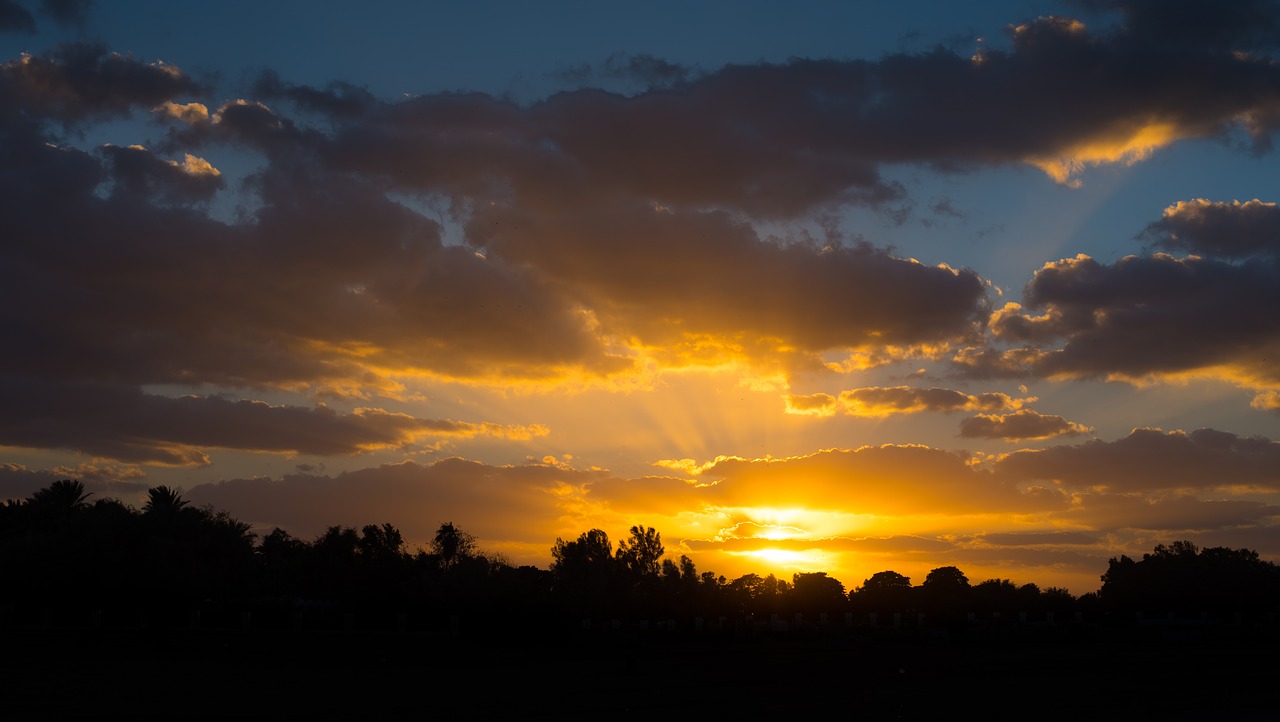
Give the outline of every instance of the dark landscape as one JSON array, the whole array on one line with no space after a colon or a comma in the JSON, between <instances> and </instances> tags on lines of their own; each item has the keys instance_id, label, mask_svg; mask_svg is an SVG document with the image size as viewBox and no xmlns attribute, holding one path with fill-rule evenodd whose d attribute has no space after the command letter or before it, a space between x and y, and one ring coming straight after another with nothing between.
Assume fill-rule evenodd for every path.
<instances>
[{"instance_id":1,"label":"dark landscape","mask_svg":"<svg viewBox=\"0 0 1280 722\"><path fill-rule=\"evenodd\" d=\"M452 524L442 524L431 548L409 552L391 524L333 530L309 543L277 529L260 539L229 515L191 507L174 490L156 487L142 511L111 500L87 501L81 484L65 479L26 499L0 505L0 561L7 575L0 611L7 705L34 714L133 718L167 714L212 719L375 714L408 709L452 719L545 715L578 718L638 715L809 714L834 705L879 719L924 719L978 709L987 718L1206 720L1275 718L1274 679L1280 668L1280 570L1252 552L1175 543L1138 559L1113 559L1097 593L1082 596L994 579L973 584L955 567L939 567L920 586L892 571L876 573L852 590L823 573L797 574L789 581L749 574L732 581L667 557L658 531L635 526L617 548L597 529L554 545L552 568L514 567L479 550L472 536Z\"/></svg>"}]
</instances>

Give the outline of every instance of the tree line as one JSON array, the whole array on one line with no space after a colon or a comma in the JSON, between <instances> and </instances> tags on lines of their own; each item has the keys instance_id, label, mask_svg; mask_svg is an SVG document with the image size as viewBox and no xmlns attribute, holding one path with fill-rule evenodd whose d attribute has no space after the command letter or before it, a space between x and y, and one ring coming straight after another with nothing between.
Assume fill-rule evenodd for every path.
<instances>
[{"instance_id":1,"label":"tree line","mask_svg":"<svg viewBox=\"0 0 1280 722\"><path fill-rule=\"evenodd\" d=\"M569 541L556 538L549 569L513 565L501 556L480 549L474 537L450 522L442 523L427 547L411 551L394 525L332 526L313 540L298 539L279 527L261 536L225 512L191 506L178 491L162 485L151 489L141 510L110 498L92 499L78 480L60 480L26 498L0 503L0 564L6 580L0 603L27 610L90 605L107 610L178 609L224 605L256 608L355 610L412 609L439 615L599 618L761 617L800 614L816 620L824 615L921 613L946 620L964 614L1107 612L1270 613L1280 609L1280 568L1248 549L1200 548L1186 540L1159 546L1141 559L1111 558L1098 591L1076 597L1065 589L994 578L974 583L954 565L935 568L917 585L894 570L879 571L851 589L824 572L795 573L790 580L750 573L733 579L697 569L689 556L668 557L658 530L634 525L615 547L605 532L594 528Z\"/></svg>"}]
</instances>

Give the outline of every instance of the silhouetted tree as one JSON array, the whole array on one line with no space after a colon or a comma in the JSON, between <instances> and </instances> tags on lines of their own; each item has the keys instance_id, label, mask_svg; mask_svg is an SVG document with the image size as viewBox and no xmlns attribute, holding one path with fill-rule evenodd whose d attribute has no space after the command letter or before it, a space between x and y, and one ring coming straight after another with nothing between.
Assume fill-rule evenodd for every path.
<instances>
[{"instance_id":1,"label":"silhouetted tree","mask_svg":"<svg viewBox=\"0 0 1280 722\"><path fill-rule=\"evenodd\" d=\"M766 614L784 611L784 607L791 591L788 582L777 579L772 573L764 577L754 573L748 573L729 582L725 590L734 604L740 612L755 614Z\"/></svg>"},{"instance_id":2,"label":"silhouetted tree","mask_svg":"<svg viewBox=\"0 0 1280 722\"><path fill-rule=\"evenodd\" d=\"M844 585L836 579L828 576L825 572L815 572L811 573L797 573L793 574L792 599L798 610L808 613L833 612L842 609L847 601Z\"/></svg>"},{"instance_id":3,"label":"silhouetted tree","mask_svg":"<svg viewBox=\"0 0 1280 722\"><path fill-rule=\"evenodd\" d=\"M357 550L364 559L372 561L381 561L390 559L397 560L401 559L403 555L404 540L400 531L388 522L380 525L365 525L361 531L361 537L357 544Z\"/></svg>"},{"instance_id":4,"label":"silhouetted tree","mask_svg":"<svg viewBox=\"0 0 1280 722\"><path fill-rule=\"evenodd\" d=\"M47 527L61 527L70 523L84 511L87 500L91 494L87 493L84 484L77 480L65 479L56 481L46 488L38 490L28 499L26 515L32 522Z\"/></svg>"},{"instance_id":5,"label":"silhouetted tree","mask_svg":"<svg viewBox=\"0 0 1280 722\"><path fill-rule=\"evenodd\" d=\"M78 480L64 479L53 482L49 486L34 493L28 502L34 506L44 508L57 513L65 513L82 508L92 494L86 492L84 484Z\"/></svg>"},{"instance_id":6,"label":"silhouetted tree","mask_svg":"<svg viewBox=\"0 0 1280 722\"><path fill-rule=\"evenodd\" d=\"M277 527L263 537L257 549L257 553L262 563L264 590L270 596L301 596L304 591L304 568L306 556L309 551L309 544L292 536L283 529Z\"/></svg>"},{"instance_id":7,"label":"silhouetted tree","mask_svg":"<svg viewBox=\"0 0 1280 722\"><path fill-rule=\"evenodd\" d=\"M1008 579L987 579L973 586L969 595L970 605L975 611L990 613L996 612L1005 613L1013 612L1019 608L1020 602L1017 585Z\"/></svg>"},{"instance_id":8,"label":"silhouetted tree","mask_svg":"<svg viewBox=\"0 0 1280 722\"><path fill-rule=\"evenodd\" d=\"M850 592L850 600L859 611L868 612L891 612L904 611L909 608L912 589L910 578L891 570L886 570L874 574L863 582L863 585Z\"/></svg>"},{"instance_id":9,"label":"silhouetted tree","mask_svg":"<svg viewBox=\"0 0 1280 722\"><path fill-rule=\"evenodd\" d=\"M956 566L946 566L930 570L921 587L920 595L925 607L935 612L960 612L964 602L966 602L970 588L969 580Z\"/></svg>"},{"instance_id":10,"label":"silhouetted tree","mask_svg":"<svg viewBox=\"0 0 1280 722\"><path fill-rule=\"evenodd\" d=\"M359 536L353 527L331 526L310 545L306 577L308 595L316 595L321 599L340 601L353 599L360 591L356 573Z\"/></svg>"},{"instance_id":11,"label":"silhouetted tree","mask_svg":"<svg viewBox=\"0 0 1280 722\"><path fill-rule=\"evenodd\" d=\"M615 601L613 593L616 576L616 566L611 543L606 533L598 528L581 534L577 540L567 542L558 537L552 549L551 571L554 577L556 593L580 610L597 610L611 607Z\"/></svg>"},{"instance_id":12,"label":"silhouetted tree","mask_svg":"<svg viewBox=\"0 0 1280 722\"><path fill-rule=\"evenodd\" d=\"M615 557L623 573L627 574L633 582L638 582L646 578L656 578L661 570L660 561L665 552L659 532L655 529L642 526L631 526L630 537L619 541Z\"/></svg>"},{"instance_id":13,"label":"silhouetted tree","mask_svg":"<svg viewBox=\"0 0 1280 722\"><path fill-rule=\"evenodd\" d=\"M472 535L463 531L451 522L447 522L440 525L432 541L432 549L437 558L442 569L447 570L453 569L462 561L475 555L477 551L477 547L475 539Z\"/></svg>"},{"instance_id":14,"label":"silhouetted tree","mask_svg":"<svg viewBox=\"0 0 1280 722\"><path fill-rule=\"evenodd\" d=\"M1107 572L1101 576L1102 586L1098 593L1101 602L1111 610L1160 612L1169 611L1226 611L1271 610L1280 605L1280 568L1259 558L1255 551L1246 549L1210 548L1202 550L1190 541L1176 541L1169 545L1158 545L1138 562L1126 556L1110 559Z\"/></svg>"},{"instance_id":15,"label":"silhouetted tree","mask_svg":"<svg viewBox=\"0 0 1280 722\"><path fill-rule=\"evenodd\" d=\"M148 499L143 508L143 513L147 515L166 517L176 516L183 508L188 506L188 502L182 498L180 490L161 485L148 490Z\"/></svg>"}]
</instances>

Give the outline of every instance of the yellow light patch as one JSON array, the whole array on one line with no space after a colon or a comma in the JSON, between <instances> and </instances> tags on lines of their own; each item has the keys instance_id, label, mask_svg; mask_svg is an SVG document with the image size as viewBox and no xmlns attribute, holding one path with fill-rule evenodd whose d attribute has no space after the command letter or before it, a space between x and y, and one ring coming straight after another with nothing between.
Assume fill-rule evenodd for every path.
<instances>
[{"instance_id":1,"label":"yellow light patch","mask_svg":"<svg viewBox=\"0 0 1280 722\"><path fill-rule=\"evenodd\" d=\"M744 553L744 555L758 558L769 563L783 565L792 565L812 562L811 556L806 552L775 549L763 549Z\"/></svg>"},{"instance_id":2,"label":"yellow light patch","mask_svg":"<svg viewBox=\"0 0 1280 722\"><path fill-rule=\"evenodd\" d=\"M207 106L197 102L182 104L171 102L166 102L152 110L153 112L171 117L189 124L206 121L210 118Z\"/></svg>"},{"instance_id":3,"label":"yellow light patch","mask_svg":"<svg viewBox=\"0 0 1280 722\"><path fill-rule=\"evenodd\" d=\"M1078 187L1082 184L1078 177L1089 166L1120 163L1132 165L1148 158L1157 150L1172 143L1183 135L1175 123L1153 121L1130 130L1124 130L1113 137L1106 137L1088 141L1066 149L1061 155L1055 157L1035 156L1027 158L1026 162L1042 170L1057 182L1070 187Z\"/></svg>"},{"instance_id":4,"label":"yellow light patch","mask_svg":"<svg viewBox=\"0 0 1280 722\"><path fill-rule=\"evenodd\" d=\"M788 395L784 397L785 403L785 413L793 415L828 417L832 416L836 413L837 403L836 398L827 393L819 393L810 395Z\"/></svg>"},{"instance_id":5,"label":"yellow light patch","mask_svg":"<svg viewBox=\"0 0 1280 722\"><path fill-rule=\"evenodd\" d=\"M174 164L189 175L194 175L221 176L220 171L202 158L186 153L183 164Z\"/></svg>"}]
</instances>

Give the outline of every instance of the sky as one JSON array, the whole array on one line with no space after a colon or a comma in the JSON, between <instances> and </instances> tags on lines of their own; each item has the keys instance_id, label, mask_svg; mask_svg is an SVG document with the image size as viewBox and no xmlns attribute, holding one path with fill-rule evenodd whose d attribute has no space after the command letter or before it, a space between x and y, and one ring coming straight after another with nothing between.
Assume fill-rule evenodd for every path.
<instances>
[{"instance_id":1,"label":"sky","mask_svg":"<svg viewBox=\"0 0 1280 722\"><path fill-rule=\"evenodd\" d=\"M1096 592L1109 559L1182 539L1280 558L1280 241L1275 142L1280 123L1280 2L946 2L217 2L0 0L0 498L24 498L59 478L80 478L92 493L140 506L147 488L162 484L255 526L312 540L328 527L391 523L416 547L449 521L513 563L548 567L553 543L599 527L617 541L635 524L659 529L668 554L724 576L825 571L852 589L883 569L922 581L930 569L956 565L970 577Z\"/></svg>"}]
</instances>

